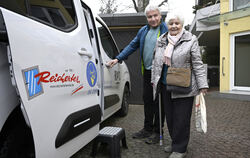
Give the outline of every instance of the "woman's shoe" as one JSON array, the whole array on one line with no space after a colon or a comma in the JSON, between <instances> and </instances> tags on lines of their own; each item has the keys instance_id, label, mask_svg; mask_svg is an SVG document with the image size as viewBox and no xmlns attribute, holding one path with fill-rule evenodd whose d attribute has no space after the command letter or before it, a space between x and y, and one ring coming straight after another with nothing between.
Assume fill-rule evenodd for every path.
<instances>
[{"instance_id":1,"label":"woman's shoe","mask_svg":"<svg viewBox=\"0 0 250 158\"><path fill-rule=\"evenodd\" d=\"M186 152L184 153L172 152L172 154L168 157L171 158L182 158L186 157Z\"/></svg>"},{"instance_id":2,"label":"woman's shoe","mask_svg":"<svg viewBox=\"0 0 250 158\"><path fill-rule=\"evenodd\" d=\"M164 151L168 153L171 153L172 151L172 145L167 145L169 146L164 147Z\"/></svg>"},{"instance_id":3,"label":"woman's shoe","mask_svg":"<svg viewBox=\"0 0 250 158\"><path fill-rule=\"evenodd\" d=\"M152 135L152 131L148 131L143 128L143 129L138 132L135 133L131 136L135 139L138 139L147 138L151 136Z\"/></svg>"}]
</instances>

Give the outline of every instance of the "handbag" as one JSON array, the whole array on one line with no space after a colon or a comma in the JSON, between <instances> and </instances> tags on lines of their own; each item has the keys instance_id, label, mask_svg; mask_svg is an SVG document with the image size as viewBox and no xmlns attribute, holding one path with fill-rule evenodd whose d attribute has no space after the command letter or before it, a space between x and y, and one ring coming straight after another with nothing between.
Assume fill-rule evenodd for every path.
<instances>
[{"instance_id":1,"label":"handbag","mask_svg":"<svg viewBox=\"0 0 250 158\"><path fill-rule=\"evenodd\" d=\"M167 91L175 92L180 93L188 93L192 90L192 86L191 81L192 83L191 76L191 69L189 68L177 68L169 67L167 71L166 81L167 85Z\"/></svg>"},{"instance_id":2,"label":"handbag","mask_svg":"<svg viewBox=\"0 0 250 158\"><path fill-rule=\"evenodd\" d=\"M196 129L199 133L200 132L206 133L207 131L207 126L206 111L205 100L203 94L204 93L201 93L195 97L195 121Z\"/></svg>"}]
</instances>

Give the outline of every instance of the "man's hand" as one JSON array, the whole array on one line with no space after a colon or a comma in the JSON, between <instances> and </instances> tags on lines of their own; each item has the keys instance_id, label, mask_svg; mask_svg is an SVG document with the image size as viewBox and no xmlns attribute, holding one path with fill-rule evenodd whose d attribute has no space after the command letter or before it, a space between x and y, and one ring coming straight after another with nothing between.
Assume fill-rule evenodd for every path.
<instances>
[{"instance_id":1,"label":"man's hand","mask_svg":"<svg viewBox=\"0 0 250 158\"><path fill-rule=\"evenodd\" d=\"M106 63L106 67L107 66L111 68L116 64L118 63L118 59L114 59Z\"/></svg>"}]
</instances>

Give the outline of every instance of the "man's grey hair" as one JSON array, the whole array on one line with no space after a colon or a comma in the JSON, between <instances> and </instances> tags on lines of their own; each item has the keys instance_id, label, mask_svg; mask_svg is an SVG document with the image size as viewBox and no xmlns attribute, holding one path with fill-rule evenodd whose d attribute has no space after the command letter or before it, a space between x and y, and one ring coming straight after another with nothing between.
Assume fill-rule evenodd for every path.
<instances>
[{"instance_id":1,"label":"man's grey hair","mask_svg":"<svg viewBox=\"0 0 250 158\"><path fill-rule=\"evenodd\" d=\"M175 12L169 12L171 13L167 13L167 17L165 19L165 23L168 24L170 20L176 19L180 20L182 27L184 24L184 20L183 16L179 13Z\"/></svg>"},{"instance_id":2,"label":"man's grey hair","mask_svg":"<svg viewBox=\"0 0 250 158\"><path fill-rule=\"evenodd\" d=\"M155 10L159 11L160 15L161 13L160 8L156 5L148 4L146 8L145 9L145 13L144 11L146 17L148 15L146 14L150 11L155 11Z\"/></svg>"}]
</instances>

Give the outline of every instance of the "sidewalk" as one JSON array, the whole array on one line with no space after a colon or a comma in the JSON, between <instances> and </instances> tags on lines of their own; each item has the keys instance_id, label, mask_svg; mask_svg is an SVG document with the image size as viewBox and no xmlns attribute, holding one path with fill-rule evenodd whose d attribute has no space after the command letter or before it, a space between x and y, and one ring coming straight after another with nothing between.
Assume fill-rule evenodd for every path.
<instances>
[{"instance_id":1,"label":"sidewalk","mask_svg":"<svg viewBox=\"0 0 250 158\"><path fill-rule=\"evenodd\" d=\"M195 129L194 111L192 116L190 142L188 148L188 153L187 158L250 158L250 102L228 99L218 98L212 92L205 96L207 107L208 133L204 134L198 133ZM121 148L121 154L122 158L165 158L169 155L163 151L163 146L146 144L143 140L132 139L131 134L141 129L143 124L143 105L130 105L128 116L121 118L114 116L103 122L102 126L115 126L125 128L126 133L128 149ZM89 158L92 146L92 142L91 142L72 157L73 158ZM99 158L109 158L109 152L106 146L101 146L96 157ZM169 138L165 122L164 133L164 146L170 144L170 138Z\"/></svg>"}]
</instances>

